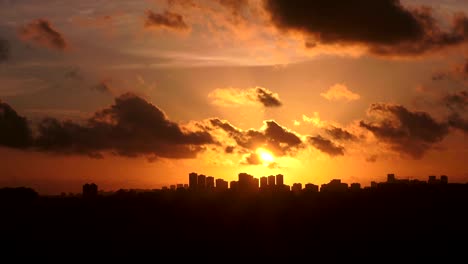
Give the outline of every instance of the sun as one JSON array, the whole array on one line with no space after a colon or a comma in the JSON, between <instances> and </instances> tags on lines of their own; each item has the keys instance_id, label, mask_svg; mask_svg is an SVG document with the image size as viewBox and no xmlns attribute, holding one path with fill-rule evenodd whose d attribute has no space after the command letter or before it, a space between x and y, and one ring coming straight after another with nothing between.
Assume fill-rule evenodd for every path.
<instances>
[{"instance_id":1,"label":"sun","mask_svg":"<svg viewBox=\"0 0 468 264\"><path fill-rule=\"evenodd\" d=\"M262 148L258 148L256 151L259 157L263 163L264 165L268 165L274 162L275 159L273 155L270 151L267 150Z\"/></svg>"}]
</instances>

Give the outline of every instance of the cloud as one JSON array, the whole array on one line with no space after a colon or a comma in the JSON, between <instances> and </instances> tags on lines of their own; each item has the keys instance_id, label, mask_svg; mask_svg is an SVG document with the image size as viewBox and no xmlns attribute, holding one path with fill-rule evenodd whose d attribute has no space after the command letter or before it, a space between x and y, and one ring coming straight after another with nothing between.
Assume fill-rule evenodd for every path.
<instances>
[{"instance_id":1,"label":"cloud","mask_svg":"<svg viewBox=\"0 0 468 264\"><path fill-rule=\"evenodd\" d=\"M0 145L15 148L19 148L61 154L79 154L101 159L105 153L129 157L145 156L151 159L162 157L175 159L186 158L194 158L200 152L204 150L206 145L215 143L212 137L208 132L200 130L190 130L170 121L160 109L141 98L130 93L116 97L114 104L97 112L83 124L70 121L60 121L54 118L47 118L40 121L37 130L37 136L33 137L29 126L25 118L20 116L10 107L6 104L0 102Z\"/></svg>"},{"instance_id":2,"label":"cloud","mask_svg":"<svg viewBox=\"0 0 468 264\"><path fill-rule=\"evenodd\" d=\"M455 67L455 74L459 75L460 76L464 79L468 79L468 58L466 58L464 63Z\"/></svg>"},{"instance_id":3,"label":"cloud","mask_svg":"<svg viewBox=\"0 0 468 264\"><path fill-rule=\"evenodd\" d=\"M258 165L262 164L262 162L258 154L256 153L248 153L241 162L241 164L250 165Z\"/></svg>"},{"instance_id":4,"label":"cloud","mask_svg":"<svg viewBox=\"0 0 468 264\"><path fill-rule=\"evenodd\" d=\"M59 32L52 26L50 22L44 19L36 19L24 26L19 29L19 34L20 38L26 41L33 43L37 45L56 50L65 50L68 45L63 35Z\"/></svg>"},{"instance_id":5,"label":"cloud","mask_svg":"<svg viewBox=\"0 0 468 264\"><path fill-rule=\"evenodd\" d=\"M352 92L343 84L336 84L331 87L324 93L319 94L328 100L333 101L344 100L349 101L358 100L360 97L360 95Z\"/></svg>"},{"instance_id":6,"label":"cloud","mask_svg":"<svg viewBox=\"0 0 468 264\"><path fill-rule=\"evenodd\" d=\"M45 151L63 153L97 155L108 152L127 157L148 156L168 158L194 158L196 154L204 149L203 145L215 143L209 133L205 131L189 131L182 128L176 123L170 121L160 109L139 97L128 93L115 98L115 104L97 112L88 121L86 125L82 125L68 121L62 122L55 119L46 119L39 124L39 135L36 141L36 147Z\"/></svg>"},{"instance_id":7,"label":"cloud","mask_svg":"<svg viewBox=\"0 0 468 264\"><path fill-rule=\"evenodd\" d=\"M308 123L320 128L324 126L326 122L322 121L318 112L314 112L312 117L308 117L307 115L302 115L302 118L305 123Z\"/></svg>"},{"instance_id":8,"label":"cloud","mask_svg":"<svg viewBox=\"0 0 468 264\"><path fill-rule=\"evenodd\" d=\"M348 131L338 127L331 126L330 128L325 129L325 132L330 135L333 139L337 140L346 141L356 141L358 138L353 134L349 132Z\"/></svg>"},{"instance_id":9,"label":"cloud","mask_svg":"<svg viewBox=\"0 0 468 264\"><path fill-rule=\"evenodd\" d=\"M110 81L106 80L103 80L96 85L91 87L91 89L101 93L106 94L112 95L113 94L112 90L110 86Z\"/></svg>"},{"instance_id":10,"label":"cloud","mask_svg":"<svg viewBox=\"0 0 468 264\"><path fill-rule=\"evenodd\" d=\"M370 53L385 56L412 56L464 43L468 34L468 20L465 15L459 13L454 15L450 30L445 31L441 29L430 8L425 7L411 8L404 7L399 0L362 0L352 1L330 0L317 0L313 1L305 0L292 1L284 0L264 0L265 9L270 13L272 22L277 28L287 31L294 31L303 33L308 39L306 43L334 44L345 45L356 45L365 46ZM317 45L308 45L313 48Z\"/></svg>"},{"instance_id":11,"label":"cloud","mask_svg":"<svg viewBox=\"0 0 468 264\"><path fill-rule=\"evenodd\" d=\"M7 40L0 38L0 62L6 61L9 59L10 53L10 44Z\"/></svg>"},{"instance_id":12,"label":"cloud","mask_svg":"<svg viewBox=\"0 0 468 264\"><path fill-rule=\"evenodd\" d=\"M282 104L279 99L279 96L276 94L266 89L261 87L257 87L256 90L257 96L257 100L263 104L263 106L268 107L278 107L282 105Z\"/></svg>"},{"instance_id":13,"label":"cloud","mask_svg":"<svg viewBox=\"0 0 468 264\"><path fill-rule=\"evenodd\" d=\"M184 20L183 16L177 13L172 12L168 11L164 11L163 13L155 13L151 10L147 10L146 13L145 28L163 28L181 31L186 31L190 29Z\"/></svg>"},{"instance_id":14,"label":"cloud","mask_svg":"<svg viewBox=\"0 0 468 264\"><path fill-rule=\"evenodd\" d=\"M378 156L376 155L372 155L366 158L366 160L367 162L374 163L377 161Z\"/></svg>"},{"instance_id":15,"label":"cloud","mask_svg":"<svg viewBox=\"0 0 468 264\"><path fill-rule=\"evenodd\" d=\"M456 113L452 113L449 117L448 120L448 124L452 127L460 130L464 132L464 133L468 133L468 120L463 118L460 114Z\"/></svg>"},{"instance_id":16,"label":"cloud","mask_svg":"<svg viewBox=\"0 0 468 264\"><path fill-rule=\"evenodd\" d=\"M230 138L234 139L237 145L245 150L253 151L261 147L269 150L277 156L283 156L294 153L297 150L303 147L302 141L300 136L284 127L281 126L274 121L270 120L264 121L264 124L262 128L258 130L251 129L247 130L243 130L235 127L227 121L214 118L215 119L210 119L210 123L213 128L218 128L227 133Z\"/></svg>"},{"instance_id":17,"label":"cloud","mask_svg":"<svg viewBox=\"0 0 468 264\"><path fill-rule=\"evenodd\" d=\"M468 108L468 91L464 90L462 91L458 91L458 92L446 95L443 99L443 101L446 107L453 111L466 111L464 110Z\"/></svg>"},{"instance_id":18,"label":"cloud","mask_svg":"<svg viewBox=\"0 0 468 264\"><path fill-rule=\"evenodd\" d=\"M0 146L3 146L13 148L17 148L21 149L30 147L32 142L32 133L27 122L26 118L19 116L16 111L7 104L0 101Z\"/></svg>"},{"instance_id":19,"label":"cloud","mask_svg":"<svg viewBox=\"0 0 468 264\"><path fill-rule=\"evenodd\" d=\"M443 140L449 131L449 125L446 123L440 123L435 120L428 114L424 112L413 112L400 105L394 105L381 103L377 103L371 105L368 111L369 116L374 118L374 121L361 121L360 126L372 132L377 139L388 144L392 150L411 156L415 159L419 159L435 144Z\"/></svg>"},{"instance_id":20,"label":"cloud","mask_svg":"<svg viewBox=\"0 0 468 264\"><path fill-rule=\"evenodd\" d=\"M250 105L252 106L257 105L261 105L268 108L271 107L278 107L283 106L278 94L271 91L265 88L261 87L256 87L254 88L247 89L225 88L221 89L221 88L214 90L208 94L208 98L212 99L212 103L219 106L228 107L237 107Z\"/></svg>"},{"instance_id":21,"label":"cloud","mask_svg":"<svg viewBox=\"0 0 468 264\"><path fill-rule=\"evenodd\" d=\"M319 136L308 137L308 140L312 146L313 146L322 152L323 152L333 157L336 156L344 155L344 147L336 145L333 142L318 135Z\"/></svg>"},{"instance_id":22,"label":"cloud","mask_svg":"<svg viewBox=\"0 0 468 264\"><path fill-rule=\"evenodd\" d=\"M450 76L445 72L435 72L434 74L433 72L431 79L434 81L439 81L447 79Z\"/></svg>"}]
</instances>

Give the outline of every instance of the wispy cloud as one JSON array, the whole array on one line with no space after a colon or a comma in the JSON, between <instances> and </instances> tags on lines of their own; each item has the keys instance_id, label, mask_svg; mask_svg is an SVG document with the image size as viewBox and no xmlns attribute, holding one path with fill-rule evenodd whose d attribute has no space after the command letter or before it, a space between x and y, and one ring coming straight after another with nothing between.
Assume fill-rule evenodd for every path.
<instances>
[{"instance_id":1,"label":"wispy cloud","mask_svg":"<svg viewBox=\"0 0 468 264\"><path fill-rule=\"evenodd\" d=\"M347 86L343 84L336 84L332 86L325 92L320 94L320 95L328 100L333 101L343 100L350 101L356 100L360 99L360 95L349 90Z\"/></svg>"}]
</instances>

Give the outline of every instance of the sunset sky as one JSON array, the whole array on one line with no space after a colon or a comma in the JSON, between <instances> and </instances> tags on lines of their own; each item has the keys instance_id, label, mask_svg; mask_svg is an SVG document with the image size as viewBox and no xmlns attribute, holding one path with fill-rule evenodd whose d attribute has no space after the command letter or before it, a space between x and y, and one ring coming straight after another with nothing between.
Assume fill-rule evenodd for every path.
<instances>
[{"instance_id":1,"label":"sunset sky","mask_svg":"<svg viewBox=\"0 0 468 264\"><path fill-rule=\"evenodd\" d=\"M450 182L468 182L468 2L464 0L296 0L147 0L143 1L109 0L58 1L54 0L0 0L0 186L29 186L44 194L79 192L83 183L94 182L103 190L126 188L150 189L178 183L188 183L188 173L193 171L229 181L236 179L239 172L246 172L258 177L283 173L286 185L297 182L320 184L339 178L348 183L359 182L365 186L372 181L383 181L388 173L395 173L397 177L426 180L428 175L448 174Z\"/></svg>"}]
</instances>

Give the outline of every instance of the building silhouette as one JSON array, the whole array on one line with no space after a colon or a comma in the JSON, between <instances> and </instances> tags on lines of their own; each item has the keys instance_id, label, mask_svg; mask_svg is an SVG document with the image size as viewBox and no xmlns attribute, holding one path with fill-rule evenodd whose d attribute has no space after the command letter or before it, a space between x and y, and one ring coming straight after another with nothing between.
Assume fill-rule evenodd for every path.
<instances>
[{"instance_id":1,"label":"building silhouette","mask_svg":"<svg viewBox=\"0 0 468 264\"><path fill-rule=\"evenodd\" d=\"M228 190L228 182L222 179L216 179L216 188L215 186L216 191L224 191Z\"/></svg>"},{"instance_id":2,"label":"building silhouette","mask_svg":"<svg viewBox=\"0 0 468 264\"><path fill-rule=\"evenodd\" d=\"M189 174L189 189L194 190L196 190L197 189L198 175L197 173L193 172Z\"/></svg>"},{"instance_id":3,"label":"building silhouette","mask_svg":"<svg viewBox=\"0 0 468 264\"><path fill-rule=\"evenodd\" d=\"M282 174L278 174L277 176L276 174L276 184L278 187L282 187L284 184L284 176Z\"/></svg>"},{"instance_id":4,"label":"building silhouette","mask_svg":"<svg viewBox=\"0 0 468 264\"><path fill-rule=\"evenodd\" d=\"M276 177L272 175L271 175L269 176L268 177L268 186L273 189L275 186L276 185L275 182Z\"/></svg>"},{"instance_id":5,"label":"building silhouette","mask_svg":"<svg viewBox=\"0 0 468 264\"><path fill-rule=\"evenodd\" d=\"M83 185L82 190L82 194L83 198L92 198L97 197L98 193L98 186L94 183L92 183L90 184L87 183Z\"/></svg>"},{"instance_id":6,"label":"building silhouette","mask_svg":"<svg viewBox=\"0 0 468 264\"><path fill-rule=\"evenodd\" d=\"M304 190L310 192L318 192L319 190L319 186L311 183L307 183L309 184L306 184Z\"/></svg>"},{"instance_id":7,"label":"building silhouette","mask_svg":"<svg viewBox=\"0 0 468 264\"><path fill-rule=\"evenodd\" d=\"M213 190L215 187L215 182L214 177L210 176L209 176L207 177L206 178L206 189L209 190Z\"/></svg>"},{"instance_id":8,"label":"building silhouette","mask_svg":"<svg viewBox=\"0 0 468 264\"><path fill-rule=\"evenodd\" d=\"M342 179L333 179L327 184L323 184L320 189L320 192L345 192L348 190L348 186L346 183L342 183L341 180Z\"/></svg>"},{"instance_id":9,"label":"building silhouette","mask_svg":"<svg viewBox=\"0 0 468 264\"><path fill-rule=\"evenodd\" d=\"M197 189L200 190L205 190L206 186L206 176L202 174L200 174L199 176L198 174L197 183Z\"/></svg>"},{"instance_id":10,"label":"building silhouette","mask_svg":"<svg viewBox=\"0 0 468 264\"><path fill-rule=\"evenodd\" d=\"M268 185L268 178L264 176L263 175L260 179L260 188L262 189L266 189Z\"/></svg>"},{"instance_id":11,"label":"building silhouette","mask_svg":"<svg viewBox=\"0 0 468 264\"><path fill-rule=\"evenodd\" d=\"M302 184L300 183L294 183L291 189L292 192L297 193L301 192L302 190Z\"/></svg>"}]
</instances>

